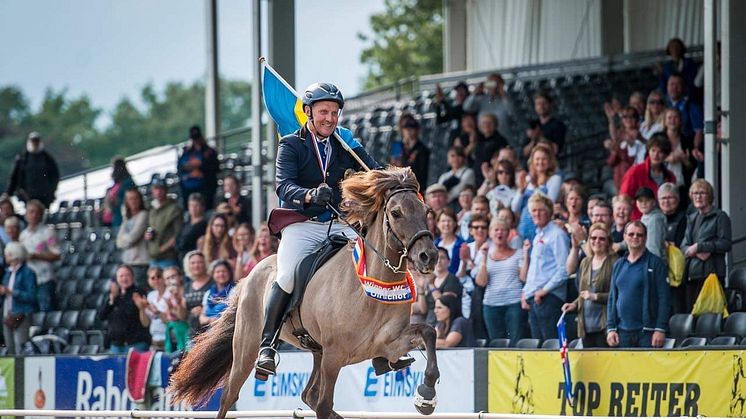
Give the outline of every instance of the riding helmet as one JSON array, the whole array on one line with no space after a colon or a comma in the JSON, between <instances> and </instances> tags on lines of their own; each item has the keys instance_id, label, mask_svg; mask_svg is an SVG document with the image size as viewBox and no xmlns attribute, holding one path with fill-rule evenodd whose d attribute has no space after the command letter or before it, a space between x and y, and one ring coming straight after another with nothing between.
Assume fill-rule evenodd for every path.
<instances>
[{"instance_id":1,"label":"riding helmet","mask_svg":"<svg viewBox=\"0 0 746 419\"><path fill-rule=\"evenodd\" d=\"M302 100L303 105L311 106L315 103L321 101L332 101L337 103L341 110L344 106L344 99L342 94L336 86L330 83L320 82L322 83L315 83L307 87L305 90Z\"/></svg>"}]
</instances>

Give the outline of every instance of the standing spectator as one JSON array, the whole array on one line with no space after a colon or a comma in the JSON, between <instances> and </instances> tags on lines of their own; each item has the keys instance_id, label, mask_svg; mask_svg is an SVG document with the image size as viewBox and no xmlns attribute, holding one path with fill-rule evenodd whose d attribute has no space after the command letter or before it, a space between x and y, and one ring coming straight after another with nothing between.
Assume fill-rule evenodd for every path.
<instances>
[{"instance_id":1,"label":"standing spectator","mask_svg":"<svg viewBox=\"0 0 746 419\"><path fill-rule=\"evenodd\" d=\"M20 241L20 236L22 229L22 220L17 216L11 216L6 218L3 224L4 228L10 242L7 243Z\"/></svg>"},{"instance_id":2,"label":"standing spectator","mask_svg":"<svg viewBox=\"0 0 746 419\"><path fill-rule=\"evenodd\" d=\"M112 161L112 172L111 177L114 184L106 190L101 218L103 225L115 227L119 227L122 223L122 215L121 211L125 198L126 191L136 187L136 186L126 166L125 158L117 156Z\"/></svg>"},{"instance_id":3,"label":"standing spectator","mask_svg":"<svg viewBox=\"0 0 746 419\"><path fill-rule=\"evenodd\" d=\"M468 145L476 142L479 135L477 119L474 114L466 113L461 117L461 129L458 135L453 139L452 146L458 146L466 149ZM470 165L471 161L469 161Z\"/></svg>"},{"instance_id":4,"label":"standing spectator","mask_svg":"<svg viewBox=\"0 0 746 419\"><path fill-rule=\"evenodd\" d=\"M168 296L166 302L168 308L164 314L166 319L165 348L165 353L171 353L176 350L181 351L185 350L187 345L189 334L189 325L186 321L187 315L186 301L184 297L184 290L183 277L180 269L176 266L165 269L164 274Z\"/></svg>"},{"instance_id":5,"label":"standing spectator","mask_svg":"<svg viewBox=\"0 0 746 419\"><path fill-rule=\"evenodd\" d=\"M145 300L145 293L134 285L134 273L128 265L123 264L119 266L116 272L116 280L110 282L110 289L108 301L99 311L99 315L102 320L108 320L108 337L110 341L110 353L115 354L126 354L131 347L141 352L149 351L151 338L147 328L141 323L139 310L137 303Z\"/></svg>"},{"instance_id":6,"label":"standing spectator","mask_svg":"<svg viewBox=\"0 0 746 419\"><path fill-rule=\"evenodd\" d=\"M483 165L489 165L490 158L500 149L508 146L507 140L497 130L497 118L491 113L483 114L479 119L479 131L480 135L476 136L476 141L469 143L465 149L466 154L469 156L472 162L472 166L475 176L475 185L481 185L484 180L483 171Z\"/></svg>"},{"instance_id":7,"label":"standing spectator","mask_svg":"<svg viewBox=\"0 0 746 419\"><path fill-rule=\"evenodd\" d=\"M660 348L664 345L669 315L669 286L666 281L668 270L661 259L646 250L645 245L647 231L642 221L633 221L626 226L625 235L628 251L627 256L620 259L615 263L612 270L610 291L607 306L607 342L610 347L629 348L627 347Z\"/></svg>"},{"instance_id":8,"label":"standing spectator","mask_svg":"<svg viewBox=\"0 0 746 419\"><path fill-rule=\"evenodd\" d=\"M125 193L124 200L124 215L122 225L118 232L116 239L116 244L117 248L122 250L121 262L130 266L134 273L135 284L141 289L146 289L146 273L150 260L150 256L148 252L146 242L144 238L148 223L148 212L144 205L144 200L142 195L137 188L131 188Z\"/></svg>"},{"instance_id":9,"label":"standing spectator","mask_svg":"<svg viewBox=\"0 0 746 419\"><path fill-rule=\"evenodd\" d=\"M682 40L678 38L671 38L668 43L665 52L668 59L657 71L660 71L659 80L659 86L661 90L665 89L671 76L674 75L681 77L690 93L694 93L695 89L695 81L698 71L698 66L693 60L686 56L686 47Z\"/></svg>"},{"instance_id":10,"label":"standing spectator","mask_svg":"<svg viewBox=\"0 0 746 419\"><path fill-rule=\"evenodd\" d=\"M442 184L436 183L427 187L425 194L425 198L427 206L434 212L439 212L447 206L448 202L448 194L446 189Z\"/></svg>"},{"instance_id":11,"label":"standing spectator","mask_svg":"<svg viewBox=\"0 0 746 419\"><path fill-rule=\"evenodd\" d=\"M569 190L565 197L564 204L567 211L567 218L564 220L560 220L559 226L563 227L565 223L575 227L585 227L590 226L590 220L587 214L584 210L585 198L583 188L579 186L572 186Z\"/></svg>"},{"instance_id":12,"label":"standing spectator","mask_svg":"<svg viewBox=\"0 0 746 419\"><path fill-rule=\"evenodd\" d=\"M459 226L459 234L465 241L469 241L469 224L472 217L471 208L475 194L474 188L468 186L463 189L459 195L458 200L460 210L457 214L457 218Z\"/></svg>"},{"instance_id":13,"label":"standing spectator","mask_svg":"<svg viewBox=\"0 0 746 419\"><path fill-rule=\"evenodd\" d=\"M688 312L690 312L702 288L704 281L709 274L713 273L717 274L719 282L723 285L726 273L726 253L731 250L732 243L731 220L727 214L714 206L714 193L712 185L704 179L697 179L690 188L689 195L696 212L689 214L685 236L681 246L686 258L686 299Z\"/></svg>"},{"instance_id":14,"label":"standing spectator","mask_svg":"<svg viewBox=\"0 0 746 419\"><path fill-rule=\"evenodd\" d=\"M217 259L211 265L211 275L213 283L208 291L204 294L202 302L203 310L199 317L200 325L204 328L209 328L209 325L219 318L221 313L228 307L228 302L229 296L235 285L230 264L225 259Z\"/></svg>"},{"instance_id":15,"label":"standing spectator","mask_svg":"<svg viewBox=\"0 0 746 419\"><path fill-rule=\"evenodd\" d=\"M436 348L461 347L474 347L474 338L468 320L463 317L461 313L461 304L457 296L449 292L445 292L436 301L434 307L434 311L437 322L435 328L437 333Z\"/></svg>"},{"instance_id":16,"label":"standing spectator","mask_svg":"<svg viewBox=\"0 0 746 419\"><path fill-rule=\"evenodd\" d=\"M685 211L680 206L680 198L678 188L672 183L665 183L658 188L658 203L661 210L666 217L667 222L666 237L666 241L676 246L680 246L683 240L685 234L687 223Z\"/></svg>"},{"instance_id":17,"label":"standing spectator","mask_svg":"<svg viewBox=\"0 0 746 419\"><path fill-rule=\"evenodd\" d=\"M26 150L16 157L11 173L9 183L6 190L7 196L16 195L21 201L26 202L33 200L37 200L47 207L55 200L55 194L60 177L58 167L51 155L44 150L44 145L38 132L33 132L28 135L26 146Z\"/></svg>"},{"instance_id":18,"label":"standing spectator","mask_svg":"<svg viewBox=\"0 0 746 419\"><path fill-rule=\"evenodd\" d=\"M640 131L644 140L649 140L653 134L664 131L664 112L665 106L664 95L658 90L653 90L648 96L647 105L643 122L640 125Z\"/></svg>"},{"instance_id":19,"label":"standing spectator","mask_svg":"<svg viewBox=\"0 0 746 419\"><path fill-rule=\"evenodd\" d=\"M237 282L248 275L259 262L268 257L277 253L279 242L275 236L270 235L268 227L266 225L262 225L259 234L254 242L249 254L249 258L246 264L243 265L242 271L243 275L237 278ZM236 269L238 272L238 264Z\"/></svg>"},{"instance_id":20,"label":"standing spectator","mask_svg":"<svg viewBox=\"0 0 746 419\"><path fill-rule=\"evenodd\" d=\"M448 252L448 256L450 263L448 271L453 274L457 274L460 262L460 258L459 254L461 246L464 241L457 233L459 230L455 214L451 208L445 208L438 213L437 218L437 224L439 233L434 242L435 246L444 248Z\"/></svg>"},{"instance_id":21,"label":"standing spectator","mask_svg":"<svg viewBox=\"0 0 746 419\"><path fill-rule=\"evenodd\" d=\"M491 166L486 166L485 176L485 180L478 192L479 195L484 195L489 201L490 213L495 216L500 208L510 208L513 199L516 193L515 172L513 164L507 160L500 160L494 168Z\"/></svg>"},{"instance_id":22,"label":"standing spectator","mask_svg":"<svg viewBox=\"0 0 746 419\"><path fill-rule=\"evenodd\" d=\"M638 117L638 122L642 122L645 114L646 108L646 97L642 92L638 91L633 91L630 95L628 102L628 106L633 108L637 111Z\"/></svg>"},{"instance_id":23,"label":"standing spectator","mask_svg":"<svg viewBox=\"0 0 746 419\"><path fill-rule=\"evenodd\" d=\"M251 202L247 196L241 195L241 183L235 175L229 174L223 178L223 192L224 194L220 201L222 203L227 203L232 213L235 217L237 223L251 223L252 213Z\"/></svg>"},{"instance_id":24,"label":"standing spectator","mask_svg":"<svg viewBox=\"0 0 746 419\"><path fill-rule=\"evenodd\" d=\"M553 102L550 96L546 93L538 93L534 95L534 109L539 119L539 125L543 137L553 143L553 147L554 153L558 155L562 150L565 142L566 130L565 124L553 116Z\"/></svg>"},{"instance_id":25,"label":"standing spectator","mask_svg":"<svg viewBox=\"0 0 746 419\"><path fill-rule=\"evenodd\" d=\"M460 281L464 290L462 297L462 310L464 317L469 318L472 323L475 336L479 338L485 338L488 336L486 327L483 318L483 298L485 288L475 283L474 279L476 276L477 261L480 247L489 240L488 230L489 228L489 218L481 214L477 214L472 217L469 225L470 235L473 239L473 241L461 245L460 256L461 261L458 273L456 274Z\"/></svg>"},{"instance_id":26,"label":"standing spectator","mask_svg":"<svg viewBox=\"0 0 746 419\"><path fill-rule=\"evenodd\" d=\"M509 234L508 241L510 247L517 250L522 247L522 242L521 238L516 229L515 220L515 214L508 208L502 208L497 212L496 218L501 220L505 222L510 228Z\"/></svg>"},{"instance_id":27,"label":"standing spectator","mask_svg":"<svg viewBox=\"0 0 746 419\"><path fill-rule=\"evenodd\" d=\"M646 149L643 139L639 129L639 120L636 109L628 107L623 110L622 117L623 124L621 129L615 131L611 139L604 140L604 146L609 152L607 163L613 170L613 181L617 191L625 174L631 166L642 163L645 159ZM613 122L610 122L610 126L613 126Z\"/></svg>"},{"instance_id":28,"label":"standing spectator","mask_svg":"<svg viewBox=\"0 0 746 419\"><path fill-rule=\"evenodd\" d=\"M31 314L37 311L37 282L36 273L25 264L27 253L25 247L17 242L11 242L4 248L4 259L7 264L7 268L0 286L0 295L3 295L3 336L8 355L21 355L23 346L29 339L29 331L31 323Z\"/></svg>"},{"instance_id":29,"label":"standing spectator","mask_svg":"<svg viewBox=\"0 0 746 419\"><path fill-rule=\"evenodd\" d=\"M677 74L673 74L668 78L667 87L667 107L676 109L680 112L682 129L682 134L693 138L693 144L695 148L699 147L704 139L703 126L704 128L704 116L701 108L686 95L685 86L685 82L682 76Z\"/></svg>"},{"instance_id":30,"label":"standing spectator","mask_svg":"<svg viewBox=\"0 0 746 419\"><path fill-rule=\"evenodd\" d=\"M590 227L589 236L589 257L584 258L580 264L580 269L578 274L579 296L574 302L564 304L561 311L577 311L578 335L582 340L584 348L601 347L607 347L606 337L607 313L607 304L612 268L617 259L616 255L612 250L610 232L607 225L600 223L595 223Z\"/></svg>"},{"instance_id":31,"label":"standing spectator","mask_svg":"<svg viewBox=\"0 0 746 419\"><path fill-rule=\"evenodd\" d=\"M620 195L614 197L612 201L613 215L613 226L611 230L611 234L614 244L620 243L624 244L624 230L627 224L630 220L632 209L632 205L631 200L626 196ZM626 243L624 247L626 250Z\"/></svg>"},{"instance_id":32,"label":"standing spectator","mask_svg":"<svg viewBox=\"0 0 746 419\"><path fill-rule=\"evenodd\" d=\"M452 98L447 99L444 94L441 85L436 83L436 90L433 98L433 102L435 106L436 120L437 124L449 123L449 127L451 134L449 138L451 141L457 136L461 129L461 119L464 114L463 104L469 95L469 87L465 82L461 81L452 90Z\"/></svg>"},{"instance_id":33,"label":"standing spectator","mask_svg":"<svg viewBox=\"0 0 746 419\"><path fill-rule=\"evenodd\" d=\"M528 204L529 199L538 191L548 196L552 202L556 202L560 195L561 177L555 173L557 169L557 161L552 151L544 145L537 145L532 151L528 161L529 171L529 175L523 179L519 179L517 192L511 204L513 212L520 215L518 227L518 231L522 238L532 241L535 235L535 226L529 211ZM553 203L550 209L550 216L553 209Z\"/></svg>"},{"instance_id":34,"label":"standing spectator","mask_svg":"<svg viewBox=\"0 0 746 419\"><path fill-rule=\"evenodd\" d=\"M475 186L475 174L473 170L466 166L466 158L464 151L461 147L451 147L448 151L447 155L448 163L450 170L442 174L438 179L438 183L444 186L448 192L448 201L453 204L457 201L460 193L466 186Z\"/></svg>"},{"instance_id":35,"label":"standing spectator","mask_svg":"<svg viewBox=\"0 0 746 419\"><path fill-rule=\"evenodd\" d=\"M164 269L171 266L176 266L178 254L175 247L176 239L181 230L183 221L181 210L177 202L167 196L166 184L161 180L154 180L151 186L152 201L148 216L148 224L144 237L147 243L148 252L151 259L151 265L160 267Z\"/></svg>"},{"instance_id":36,"label":"standing spectator","mask_svg":"<svg viewBox=\"0 0 746 419\"><path fill-rule=\"evenodd\" d=\"M193 193L189 196L188 203L188 222L183 228L178 236L177 245L179 253L179 260L183 260L187 252L197 249L197 240L205 234L207 226L207 221L205 217L205 205L203 196L198 193Z\"/></svg>"},{"instance_id":37,"label":"standing spectator","mask_svg":"<svg viewBox=\"0 0 746 419\"><path fill-rule=\"evenodd\" d=\"M237 282L248 274L247 266L251 258L251 252L254 247L255 240L255 232L252 226L247 223L240 223L236 229L235 233L232 238L232 246L236 257L234 265L234 277Z\"/></svg>"},{"instance_id":38,"label":"standing spectator","mask_svg":"<svg viewBox=\"0 0 746 419\"><path fill-rule=\"evenodd\" d=\"M472 208L471 210L472 216L480 215L484 217L488 220L491 218L490 213L489 204L489 200L485 196L477 195L472 202Z\"/></svg>"},{"instance_id":39,"label":"standing spectator","mask_svg":"<svg viewBox=\"0 0 746 419\"><path fill-rule=\"evenodd\" d=\"M479 255L480 261L475 280L476 284L485 288L483 303L483 316L490 340L498 338L510 338L512 347L521 337L527 321L526 314L521 307L521 295L523 284L520 278L520 268L523 263L523 252L511 248L508 241L511 228L507 223L495 217L490 224L490 233L491 245L488 241L482 244Z\"/></svg>"},{"instance_id":40,"label":"standing spectator","mask_svg":"<svg viewBox=\"0 0 746 419\"><path fill-rule=\"evenodd\" d=\"M171 297L166 288L163 269L156 267L148 269L148 284L151 290L147 295L146 299L140 298L135 298L137 307L140 311L140 320L143 325L149 327L149 332L152 339L150 349L156 351L162 351L165 349L166 331L166 324L164 320L169 309L168 301Z\"/></svg>"},{"instance_id":41,"label":"standing spectator","mask_svg":"<svg viewBox=\"0 0 746 419\"><path fill-rule=\"evenodd\" d=\"M208 210L213 208L214 199L217 186L217 174L219 169L219 165L216 151L208 145L206 140L203 136L200 127L196 125L190 128L189 133L189 139L180 156L177 165L177 171L180 177L180 182L182 193L183 207L187 207L187 200L190 194L197 192L201 194L205 199L205 205Z\"/></svg>"},{"instance_id":42,"label":"standing spectator","mask_svg":"<svg viewBox=\"0 0 746 419\"><path fill-rule=\"evenodd\" d=\"M420 185L424 185L428 184L428 175L430 154L430 150L420 140L420 125L411 113L405 112L400 117L398 126L401 137L401 141L395 141L392 146L390 163L394 165L411 168Z\"/></svg>"},{"instance_id":43,"label":"standing spectator","mask_svg":"<svg viewBox=\"0 0 746 419\"><path fill-rule=\"evenodd\" d=\"M202 330L199 321L199 317L202 313L203 309L202 302L204 295L214 283L207 272L207 267L204 256L200 251L195 250L188 252L184 259L184 270L187 276L187 281L185 285L184 297L186 302L186 308L188 312L187 320L190 327L189 333L190 337L194 337Z\"/></svg>"},{"instance_id":44,"label":"standing spectator","mask_svg":"<svg viewBox=\"0 0 746 419\"><path fill-rule=\"evenodd\" d=\"M489 75L484 83L479 83L476 87L473 94L466 99L463 106L465 111L471 113L477 113L479 118L486 114L494 115L496 128L504 139L512 139L511 126L511 119L514 114L513 104L505 90L505 84L504 80L500 74L494 73Z\"/></svg>"},{"instance_id":45,"label":"standing spectator","mask_svg":"<svg viewBox=\"0 0 746 419\"><path fill-rule=\"evenodd\" d=\"M12 201L6 196L2 196L0 199L0 246L10 243L10 239L5 230L4 224L5 220L11 217L16 215Z\"/></svg>"},{"instance_id":46,"label":"standing spectator","mask_svg":"<svg viewBox=\"0 0 746 419\"><path fill-rule=\"evenodd\" d=\"M639 189L635 197L637 207L642 215L641 220L645 226L647 235L646 246L647 250L660 258L665 262L667 257L666 252L666 245L665 241L667 229L667 225L666 218L657 206L657 202L653 191L646 187Z\"/></svg>"},{"instance_id":47,"label":"standing spectator","mask_svg":"<svg viewBox=\"0 0 746 419\"><path fill-rule=\"evenodd\" d=\"M620 194L630 198L634 197L639 189L643 187L647 187L655 192L659 186L666 182L675 182L675 175L665 167L665 161L671 151L671 146L669 141L664 134L655 134L647 144L648 152L648 156L643 163L631 167L624 176L620 188ZM637 208L633 208L631 220L639 220L642 215Z\"/></svg>"},{"instance_id":48,"label":"standing spectator","mask_svg":"<svg viewBox=\"0 0 746 419\"><path fill-rule=\"evenodd\" d=\"M26 203L27 211L25 216L29 226L21 232L19 239L28 252L28 266L35 272L37 280L37 290L39 309L44 312L53 310L55 305L54 299L55 287L55 280L52 262L59 260L61 254L53 228L45 226L42 222L45 209L43 203L37 200L31 200Z\"/></svg>"},{"instance_id":49,"label":"standing spectator","mask_svg":"<svg viewBox=\"0 0 746 419\"><path fill-rule=\"evenodd\" d=\"M692 137L684 135L682 129L680 112L674 108L669 108L664 112L665 133L671 145L671 151L666 160L666 166L676 177L676 185L680 187L680 192L684 192L688 191L688 186L695 169L695 163L692 156L693 148L693 141Z\"/></svg>"},{"instance_id":50,"label":"standing spectator","mask_svg":"<svg viewBox=\"0 0 746 419\"><path fill-rule=\"evenodd\" d=\"M219 214L214 214L208 223L205 235L198 240L198 247L204 255L206 260L206 264L211 264L214 260L221 259L227 260L235 258L235 252L232 246L231 240L228 234L228 222L226 216Z\"/></svg>"},{"instance_id":51,"label":"standing spectator","mask_svg":"<svg viewBox=\"0 0 746 419\"><path fill-rule=\"evenodd\" d=\"M529 321L532 337L544 340L557 337L557 331L556 324L561 314L561 309L566 297L566 289L567 273L565 267L565 261L569 258L570 242L567 234L551 220L553 201L542 193L536 193L529 199L528 204L533 221L536 226L536 233L532 243L526 239L523 248L523 255L524 261L521 271L521 278L525 278L522 297L522 307L529 312Z\"/></svg>"}]
</instances>

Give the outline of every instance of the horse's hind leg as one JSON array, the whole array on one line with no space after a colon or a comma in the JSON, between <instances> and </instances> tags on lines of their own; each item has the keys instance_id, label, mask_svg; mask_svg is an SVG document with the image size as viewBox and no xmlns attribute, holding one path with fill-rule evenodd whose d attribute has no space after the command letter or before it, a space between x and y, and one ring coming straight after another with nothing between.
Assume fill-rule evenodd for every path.
<instances>
[{"instance_id":1,"label":"horse's hind leg","mask_svg":"<svg viewBox=\"0 0 746 419\"><path fill-rule=\"evenodd\" d=\"M343 362L339 356L334 356L324 353L321 360L321 364L319 382L319 395L317 404L315 411L318 419L344 419L333 410L333 401L335 385L341 368L343 366Z\"/></svg>"},{"instance_id":2,"label":"horse's hind leg","mask_svg":"<svg viewBox=\"0 0 746 419\"><path fill-rule=\"evenodd\" d=\"M302 401L311 408L315 410L318 402L319 392L319 371L321 368L322 352L313 352L313 367L311 375L302 394Z\"/></svg>"}]
</instances>

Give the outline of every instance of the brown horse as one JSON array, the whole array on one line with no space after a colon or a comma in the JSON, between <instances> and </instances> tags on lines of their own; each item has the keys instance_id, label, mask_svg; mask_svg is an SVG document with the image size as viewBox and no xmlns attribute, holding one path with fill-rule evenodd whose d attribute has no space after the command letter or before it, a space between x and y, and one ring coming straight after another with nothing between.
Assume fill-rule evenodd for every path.
<instances>
[{"instance_id":1,"label":"brown horse","mask_svg":"<svg viewBox=\"0 0 746 419\"><path fill-rule=\"evenodd\" d=\"M382 356L392 363L424 341L427 357L424 383L418 387L414 405L420 413L431 414L435 406L435 385L439 375L435 350L436 332L431 326L410 324L410 304L383 304L368 297L363 291L352 263L352 244L342 249L325 264L308 284L300 308L291 312L286 324L298 324L299 314L304 326L323 349L313 353L313 368L311 376L302 394L302 400L315 411L318 418L341 418L333 409L334 389L341 367ZM427 208L418 195L419 185L410 169L390 169L356 173L342 183L344 208L347 221L366 227L368 276L387 282L402 281L406 264L422 273L431 273L437 258L437 252L426 224ZM242 280L236 290L229 306L210 330L197 338L193 349L189 351L173 376L169 388L175 403L185 401L194 404L204 402L219 386L225 386L217 419L224 419L228 409L238 400L239 390L253 369L260 343L265 297L271 286L276 273L276 257L269 257L258 264L246 279ZM299 342L285 326L280 335L283 340L299 347ZM370 248L376 248L382 255L377 256Z\"/></svg>"}]
</instances>

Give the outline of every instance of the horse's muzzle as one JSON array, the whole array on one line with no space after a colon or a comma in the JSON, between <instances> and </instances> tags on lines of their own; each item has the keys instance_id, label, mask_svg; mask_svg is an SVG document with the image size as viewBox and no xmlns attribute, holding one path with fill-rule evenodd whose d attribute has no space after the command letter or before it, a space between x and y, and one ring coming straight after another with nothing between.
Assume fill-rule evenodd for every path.
<instances>
[{"instance_id":1,"label":"horse's muzzle","mask_svg":"<svg viewBox=\"0 0 746 419\"><path fill-rule=\"evenodd\" d=\"M420 251L416 253L413 259L414 265L418 272L425 274L430 273L433 271L438 258L438 254L437 249L433 246L429 246L433 249L428 248L424 250Z\"/></svg>"}]
</instances>

